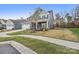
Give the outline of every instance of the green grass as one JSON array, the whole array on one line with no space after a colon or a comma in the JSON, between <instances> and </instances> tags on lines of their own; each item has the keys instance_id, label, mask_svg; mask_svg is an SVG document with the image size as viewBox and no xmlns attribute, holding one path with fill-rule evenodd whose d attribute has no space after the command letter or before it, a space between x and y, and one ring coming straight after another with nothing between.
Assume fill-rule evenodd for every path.
<instances>
[{"instance_id":1,"label":"green grass","mask_svg":"<svg viewBox=\"0 0 79 59\"><path fill-rule=\"evenodd\" d=\"M74 33L79 36L79 28L70 28L70 30Z\"/></svg>"},{"instance_id":2,"label":"green grass","mask_svg":"<svg viewBox=\"0 0 79 59\"><path fill-rule=\"evenodd\" d=\"M54 44L44 41L34 39L22 37L6 37L8 38L4 37L0 37L0 42L4 41L13 40L18 42L30 48L36 52L40 54L78 54L79 52L79 50L76 50L68 48Z\"/></svg>"},{"instance_id":3,"label":"green grass","mask_svg":"<svg viewBox=\"0 0 79 59\"><path fill-rule=\"evenodd\" d=\"M23 31L18 32L10 33L10 35L14 35L25 34L31 34L33 33L28 30L25 30Z\"/></svg>"},{"instance_id":4,"label":"green grass","mask_svg":"<svg viewBox=\"0 0 79 59\"><path fill-rule=\"evenodd\" d=\"M78 38L78 43L79 41L79 28L70 28L70 29Z\"/></svg>"}]
</instances>

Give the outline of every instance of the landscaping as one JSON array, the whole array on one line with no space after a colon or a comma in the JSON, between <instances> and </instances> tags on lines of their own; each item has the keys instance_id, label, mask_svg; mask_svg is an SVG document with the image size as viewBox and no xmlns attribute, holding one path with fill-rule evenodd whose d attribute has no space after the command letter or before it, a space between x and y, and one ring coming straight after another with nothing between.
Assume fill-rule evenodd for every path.
<instances>
[{"instance_id":1,"label":"landscaping","mask_svg":"<svg viewBox=\"0 0 79 59\"><path fill-rule=\"evenodd\" d=\"M54 44L44 41L32 39L30 38L21 37L15 36L13 37L0 37L0 42L4 41L8 41L13 40L22 44L27 47L31 48L33 50L37 53L42 54L72 54L70 53L75 54L79 53L79 50L75 50L70 48L68 48Z\"/></svg>"},{"instance_id":2,"label":"landscaping","mask_svg":"<svg viewBox=\"0 0 79 59\"><path fill-rule=\"evenodd\" d=\"M10 35L21 35L28 34L31 35L29 34L33 35L44 36L48 37L61 39L66 40L74 41L78 41L78 39L76 35L71 31L69 30L71 29L65 29L59 28L61 29L54 29L46 31L37 31L33 33L28 30L27 32L27 30L18 32L10 33Z\"/></svg>"},{"instance_id":3,"label":"landscaping","mask_svg":"<svg viewBox=\"0 0 79 59\"><path fill-rule=\"evenodd\" d=\"M79 40L79 28L70 28L70 29L78 38Z\"/></svg>"}]
</instances>

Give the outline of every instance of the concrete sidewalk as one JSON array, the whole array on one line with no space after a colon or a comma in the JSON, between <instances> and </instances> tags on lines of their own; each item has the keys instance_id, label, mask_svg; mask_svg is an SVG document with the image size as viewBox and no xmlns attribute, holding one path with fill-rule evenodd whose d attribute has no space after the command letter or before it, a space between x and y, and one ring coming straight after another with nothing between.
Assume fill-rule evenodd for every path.
<instances>
[{"instance_id":1,"label":"concrete sidewalk","mask_svg":"<svg viewBox=\"0 0 79 59\"><path fill-rule=\"evenodd\" d=\"M18 29L20 30L15 30L4 32L0 32L0 34L6 34L16 32L23 31L23 29Z\"/></svg>"},{"instance_id":2,"label":"concrete sidewalk","mask_svg":"<svg viewBox=\"0 0 79 59\"><path fill-rule=\"evenodd\" d=\"M46 41L52 43L63 46L74 49L79 50L79 43L75 42L68 41L59 39L51 38L41 36L29 35L14 35L15 36L19 36L31 38L35 38L34 39ZM0 37L12 37L13 35L8 35L6 34L16 32L20 31L24 31L22 30L13 30L15 31L4 32L0 33Z\"/></svg>"},{"instance_id":3,"label":"concrete sidewalk","mask_svg":"<svg viewBox=\"0 0 79 59\"><path fill-rule=\"evenodd\" d=\"M7 34L15 32L24 31L21 29L17 30L15 30L4 32L0 32L0 37L11 37L11 35L7 35Z\"/></svg>"},{"instance_id":4,"label":"concrete sidewalk","mask_svg":"<svg viewBox=\"0 0 79 59\"><path fill-rule=\"evenodd\" d=\"M63 46L74 49L79 50L79 43L75 42L74 42L63 40L52 38L45 37L41 36L29 35L15 35L18 36L26 37L30 38L34 38L34 39L46 41L52 43Z\"/></svg>"}]
</instances>

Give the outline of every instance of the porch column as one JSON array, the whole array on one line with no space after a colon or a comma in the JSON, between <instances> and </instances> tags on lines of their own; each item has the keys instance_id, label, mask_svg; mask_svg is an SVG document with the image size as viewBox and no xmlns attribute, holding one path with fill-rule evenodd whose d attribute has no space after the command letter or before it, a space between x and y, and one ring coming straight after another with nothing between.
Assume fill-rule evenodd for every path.
<instances>
[{"instance_id":1,"label":"porch column","mask_svg":"<svg viewBox=\"0 0 79 59\"><path fill-rule=\"evenodd\" d=\"M38 23L36 21L36 31L37 29L37 25Z\"/></svg>"},{"instance_id":2,"label":"porch column","mask_svg":"<svg viewBox=\"0 0 79 59\"><path fill-rule=\"evenodd\" d=\"M48 20L46 23L48 29Z\"/></svg>"}]
</instances>

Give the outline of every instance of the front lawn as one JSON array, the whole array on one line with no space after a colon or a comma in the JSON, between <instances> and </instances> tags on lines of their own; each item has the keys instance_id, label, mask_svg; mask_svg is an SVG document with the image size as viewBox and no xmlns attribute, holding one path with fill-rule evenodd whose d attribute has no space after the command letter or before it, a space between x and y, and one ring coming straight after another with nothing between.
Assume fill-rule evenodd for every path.
<instances>
[{"instance_id":1,"label":"front lawn","mask_svg":"<svg viewBox=\"0 0 79 59\"><path fill-rule=\"evenodd\" d=\"M75 54L79 53L79 50L76 50L68 48L61 46L55 44L49 43L45 41L38 40L29 38L21 37L0 37L0 42L4 41L13 40L18 42L26 46L27 47L31 48L31 49L40 54Z\"/></svg>"},{"instance_id":2,"label":"front lawn","mask_svg":"<svg viewBox=\"0 0 79 59\"><path fill-rule=\"evenodd\" d=\"M70 29L78 38L78 42L79 40L79 28L70 28Z\"/></svg>"},{"instance_id":3,"label":"front lawn","mask_svg":"<svg viewBox=\"0 0 79 59\"><path fill-rule=\"evenodd\" d=\"M71 31L77 35L79 35L79 28L70 28Z\"/></svg>"},{"instance_id":4,"label":"front lawn","mask_svg":"<svg viewBox=\"0 0 79 59\"><path fill-rule=\"evenodd\" d=\"M31 34L33 33L28 30L24 30L24 31L15 32L13 33L9 33L9 35L15 35L26 34Z\"/></svg>"},{"instance_id":5,"label":"front lawn","mask_svg":"<svg viewBox=\"0 0 79 59\"><path fill-rule=\"evenodd\" d=\"M17 32L11 33L9 34L12 35L18 35L29 34L41 36L45 36L48 37L61 39L73 41L77 41L78 39L76 35L72 33L73 32L68 29L64 29L60 28L62 29L54 29L46 31L37 31L34 33L31 32L26 30L24 31Z\"/></svg>"}]
</instances>

